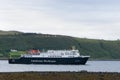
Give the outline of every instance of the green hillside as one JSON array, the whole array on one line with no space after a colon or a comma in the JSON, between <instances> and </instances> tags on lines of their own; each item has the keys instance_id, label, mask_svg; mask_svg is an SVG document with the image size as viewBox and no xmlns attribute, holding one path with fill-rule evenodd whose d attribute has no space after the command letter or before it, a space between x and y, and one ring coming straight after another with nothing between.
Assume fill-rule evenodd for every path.
<instances>
[{"instance_id":1,"label":"green hillside","mask_svg":"<svg viewBox=\"0 0 120 80\"><path fill-rule=\"evenodd\" d=\"M31 49L37 49L41 50L45 49L43 50L54 49L71 49L72 46L77 44L76 40L74 38L66 36L54 35L43 34L29 33L20 33L22 34L8 35L1 35L0 38L0 54L1 58L3 55L4 57L8 56L8 51L9 53L10 49L14 49L18 50L23 51Z\"/></svg>"},{"instance_id":2,"label":"green hillside","mask_svg":"<svg viewBox=\"0 0 120 80\"><path fill-rule=\"evenodd\" d=\"M110 41L100 40L88 39L84 39L76 38L76 39L78 42L79 46L79 50L81 50L81 54L82 54L86 55L85 54L89 55L94 59L101 59L99 60L103 59L101 60L110 59L120 59L120 41L119 40L115 41Z\"/></svg>"},{"instance_id":3,"label":"green hillside","mask_svg":"<svg viewBox=\"0 0 120 80\"><path fill-rule=\"evenodd\" d=\"M16 49L20 51L25 51L31 49L38 49L42 50L55 49L71 49L72 46L76 46L76 48L80 50L82 56L83 55L90 55L91 57L91 59L104 60L111 59L109 60L116 59L120 59L120 42L119 40L115 41L96 40L92 39L76 38L68 36L54 35L44 34L28 33L24 33L15 31L11 31L3 32L5 31L0 31L0 35L1 33L0 38L0 58L7 57L8 57L10 50L11 49ZM3 34L4 33L4 36Z\"/></svg>"}]
</instances>

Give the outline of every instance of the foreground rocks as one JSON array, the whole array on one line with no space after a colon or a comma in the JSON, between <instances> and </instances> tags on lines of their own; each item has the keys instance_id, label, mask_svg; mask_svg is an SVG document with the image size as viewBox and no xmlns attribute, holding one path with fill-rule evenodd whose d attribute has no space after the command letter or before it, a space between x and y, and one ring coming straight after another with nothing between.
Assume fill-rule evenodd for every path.
<instances>
[{"instance_id":1,"label":"foreground rocks","mask_svg":"<svg viewBox=\"0 0 120 80\"><path fill-rule=\"evenodd\" d=\"M120 73L115 73L101 72L89 72L84 71L80 72L19 72L5 73L0 73L0 80L120 80Z\"/></svg>"}]
</instances>

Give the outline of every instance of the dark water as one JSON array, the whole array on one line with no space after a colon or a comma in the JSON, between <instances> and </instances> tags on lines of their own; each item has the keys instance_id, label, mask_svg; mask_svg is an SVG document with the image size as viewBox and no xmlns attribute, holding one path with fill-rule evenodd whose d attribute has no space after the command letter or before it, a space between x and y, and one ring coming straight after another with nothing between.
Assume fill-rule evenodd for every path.
<instances>
[{"instance_id":1,"label":"dark water","mask_svg":"<svg viewBox=\"0 0 120 80\"><path fill-rule=\"evenodd\" d=\"M88 61L86 65L42 65L26 64L9 64L7 60L0 60L0 72L16 72L31 71L77 71L75 72L84 70L86 71L99 72L120 72L120 61Z\"/></svg>"}]
</instances>

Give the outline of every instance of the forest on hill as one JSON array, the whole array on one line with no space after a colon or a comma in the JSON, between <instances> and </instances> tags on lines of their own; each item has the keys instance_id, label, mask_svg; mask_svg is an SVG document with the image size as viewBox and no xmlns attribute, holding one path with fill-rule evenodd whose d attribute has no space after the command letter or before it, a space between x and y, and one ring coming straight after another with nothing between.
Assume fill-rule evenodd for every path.
<instances>
[{"instance_id":1,"label":"forest on hill","mask_svg":"<svg viewBox=\"0 0 120 80\"><path fill-rule=\"evenodd\" d=\"M93 39L79 38L72 37L68 36L56 35L45 34L29 33L24 33L15 31L11 32L5 31L7 32L0 31L0 58L4 58L3 57L7 58L9 57L9 53L11 49L15 49L21 51L25 51L31 49L36 49L43 50L54 49L58 50L63 49L71 49L72 46L74 46L78 49L79 49L81 55L89 55L92 57L89 59L98 60L106 60L110 59L108 60L118 59L119 61L120 57L120 41L118 40L114 41L98 40Z\"/></svg>"}]
</instances>

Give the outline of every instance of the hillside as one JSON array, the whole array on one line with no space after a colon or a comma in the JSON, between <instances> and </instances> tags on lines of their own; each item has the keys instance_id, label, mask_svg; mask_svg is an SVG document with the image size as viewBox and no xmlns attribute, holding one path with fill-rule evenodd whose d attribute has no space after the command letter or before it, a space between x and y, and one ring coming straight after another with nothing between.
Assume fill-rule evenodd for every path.
<instances>
[{"instance_id":1,"label":"hillside","mask_svg":"<svg viewBox=\"0 0 120 80\"><path fill-rule=\"evenodd\" d=\"M10 35L21 34L23 32L13 31L4 31L0 30L0 35Z\"/></svg>"},{"instance_id":2,"label":"hillside","mask_svg":"<svg viewBox=\"0 0 120 80\"><path fill-rule=\"evenodd\" d=\"M1 34L0 37L0 56L1 58L6 57L8 57L10 49L16 49L22 51L28 50L30 49L34 49L32 48L37 49L43 50L54 49L71 49L72 46L76 46L76 48L80 50L82 56L83 55L90 55L91 57L91 59L103 60L108 59L112 60L113 59L119 59L120 57L120 43L119 39L118 41L113 41L97 40L92 39L76 38L68 36L55 35L43 34L29 33L25 33L14 31L10 31L4 32L5 31L0 31L0 34ZM4 34L3 36L3 33L5 33Z\"/></svg>"},{"instance_id":3,"label":"hillside","mask_svg":"<svg viewBox=\"0 0 120 80\"><path fill-rule=\"evenodd\" d=\"M120 41L119 40L115 41L111 41L101 40L88 39L84 39L76 38L77 42L78 40L79 50L81 50L81 53L85 55L85 54L89 55L94 59L103 60L107 59L105 60L111 59L109 60L116 59L120 59Z\"/></svg>"},{"instance_id":4,"label":"hillside","mask_svg":"<svg viewBox=\"0 0 120 80\"><path fill-rule=\"evenodd\" d=\"M8 56L8 51L9 53L10 49L15 49L25 51L23 50L36 49L42 50L55 49L69 49L72 47L70 46L77 45L77 43L75 39L71 37L66 36L54 35L43 34L29 33L19 33L21 34L9 35L1 35L0 38L0 55L1 57L5 57Z\"/></svg>"}]
</instances>

